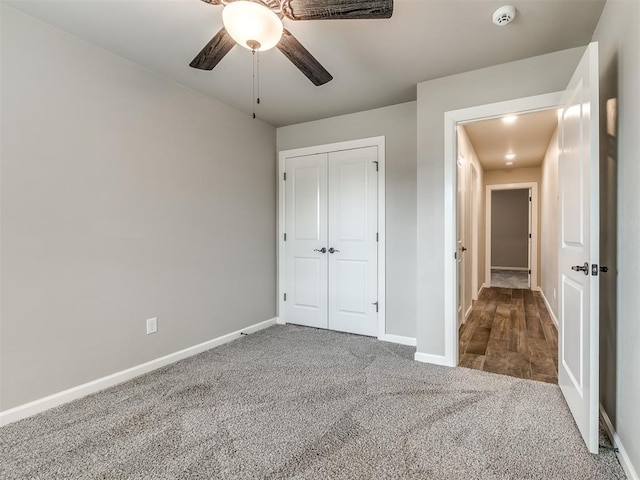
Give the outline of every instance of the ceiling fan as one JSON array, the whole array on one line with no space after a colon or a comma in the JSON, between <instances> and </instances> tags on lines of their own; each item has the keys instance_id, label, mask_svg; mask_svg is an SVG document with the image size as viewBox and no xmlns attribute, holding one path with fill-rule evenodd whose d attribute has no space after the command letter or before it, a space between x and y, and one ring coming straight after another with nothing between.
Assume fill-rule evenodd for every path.
<instances>
[{"instance_id":1,"label":"ceiling fan","mask_svg":"<svg viewBox=\"0 0 640 480\"><path fill-rule=\"evenodd\" d=\"M308 78L317 86L325 84L334 78L289 31L283 28L281 19L300 20L371 19L380 19L391 18L393 11L393 0L203 0L206 4L223 5L223 27L190 63L191 67L204 70L212 70L232 48L236 43L255 52L266 50L275 46ZM254 22L258 29L251 32L246 31L246 19L249 14L261 17ZM261 32L267 34L264 39L257 39Z\"/></svg>"}]
</instances>

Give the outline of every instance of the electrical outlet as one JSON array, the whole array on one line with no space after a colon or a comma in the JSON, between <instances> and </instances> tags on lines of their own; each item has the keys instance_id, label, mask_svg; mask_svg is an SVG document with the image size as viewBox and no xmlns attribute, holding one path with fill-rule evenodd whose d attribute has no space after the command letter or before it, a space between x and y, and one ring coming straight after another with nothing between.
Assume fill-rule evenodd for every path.
<instances>
[{"instance_id":1,"label":"electrical outlet","mask_svg":"<svg viewBox=\"0 0 640 480\"><path fill-rule=\"evenodd\" d=\"M146 333L149 334L156 333L157 331L157 318L155 317L146 320Z\"/></svg>"}]
</instances>

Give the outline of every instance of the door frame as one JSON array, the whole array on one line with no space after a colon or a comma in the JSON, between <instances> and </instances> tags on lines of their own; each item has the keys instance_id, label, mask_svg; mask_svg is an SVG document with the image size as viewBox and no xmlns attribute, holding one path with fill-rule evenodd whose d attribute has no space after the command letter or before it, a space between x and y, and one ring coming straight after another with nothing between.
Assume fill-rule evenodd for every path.
<instances>
[{"instance_id":1,"label":"door frame","mask_svg":"<svg viewBox=\"0 0 640 480\"><path fill-rule=\"evenodd\" d=\"M492 224L491 205L491 197L493 191L502 190L516 190L525 189L530 190L531 194L530 209L530 216L529 220L531 239L530 244L529 267L531 271L529 288L532 290L539 290L537 281L538 275L537 269L538 261L538 254L537 256L539 238L538 235L538 182L524 182L522 183L500 184L486 185L485 202L486 207L485 216L485 284L491 287L491 228Z\"/></svg>"},{"instance_id":2,"label":"door frame","mask_svg":"<svg viewBox=\"0 0 640 480\"><path fill-rule=\"evenodd\" d=\"M368 147L377 147L378 159L378 167L377 186L378 190L377 205L378 237L377 262L378 318L378 339L404 344L415 345L415 339L386 334L386 300L385 296L386 288L385 258L386 244L385 211L385 136L367 138L279 151L278 156L278 215L277 242L278 246L277 257L277 272L278 282L277 303L278 309L277 323L286 324L284 297L286 286L286 265L284 236L285 232L285 188L284 179L286 159L290 157L302 156Z\"/></svg>"},{"instance_id":3,"label":"door frame","mask_svg":"<svg viewBox=\"0 0 640 480\"><path fill-rule=\"evenodd\" d=\"M456 198L457 177L456 172L457 150L457 133L456 129L458 125L474 121L517 113L525 113L556 108L560 107L563 91L558 91L534 96L515 99L445 112L444 117L444 256L444 310L445 332L445 349L444 356L437 362L443 365L454 367L458 365L458 332L456 315L457 311L457 277L455 261L456 243Z\"/></svg>"}]
</instances>

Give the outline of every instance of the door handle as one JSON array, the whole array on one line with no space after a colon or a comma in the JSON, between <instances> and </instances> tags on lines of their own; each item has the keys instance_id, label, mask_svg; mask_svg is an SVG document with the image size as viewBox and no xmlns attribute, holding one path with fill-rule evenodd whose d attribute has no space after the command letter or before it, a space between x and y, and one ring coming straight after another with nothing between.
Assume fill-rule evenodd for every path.
<instances>
[{"instance_id":1,"label":"door handle","mask_svg":"<svg viewBox=\"0 0 640 480\"><path fill-rule=\"evenodd\" d=\"M580 272L581 271L585 274L583 275L588 275L589 273L589 265L586 261L583 265L576 265L571 267L572 270Z\"/></svg>"},{"instance_id":2,"label":"door handle","mask_svg":"<svg viewBox=\"0 0 640 480\"><path fill-rule=\"evenodd\" d=\"M467 251L467 248L463 246L461 248L462 253L463 252Z\"/></svg>"},{"instance_id":3,"label":"door handle","mask_svg":"<svg viewBox=\"0 0 640 480\"><path fill-rule=\"evenodd\" d=\"M328 250L328 252L332 254L335 253L339 253L340 251L336 249L335 249L332 247L331 246Z\"/></svg>"},{"instance_id":4,"label":"door handle","mask_svg":"<svg viewBox=\"0 0 640 480\"><path fill-rule=\"evenodd\" d=\"M322 253L326 253L327 249L324 247L320 248L322 249L314 249L314 251Z\"/></svg>"}]
</instances>

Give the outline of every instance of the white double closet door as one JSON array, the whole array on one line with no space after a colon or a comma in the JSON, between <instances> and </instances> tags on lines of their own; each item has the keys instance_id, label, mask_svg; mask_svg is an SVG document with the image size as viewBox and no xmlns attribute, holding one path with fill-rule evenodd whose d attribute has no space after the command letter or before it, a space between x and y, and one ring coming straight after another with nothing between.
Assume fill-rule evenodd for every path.
<instances>
[{"instance_id":1,"label":"white double closet door","mask_svg":"<svg viewBox=\"0 0 640 480\"><path fill-rule=\"evenodd\" d=\"M285 305L286 322L308 326L373 336L377 336L377 269L377 146L286 158L285 165L285 216L286 298Z\"/></svg>"}]
</instances>

